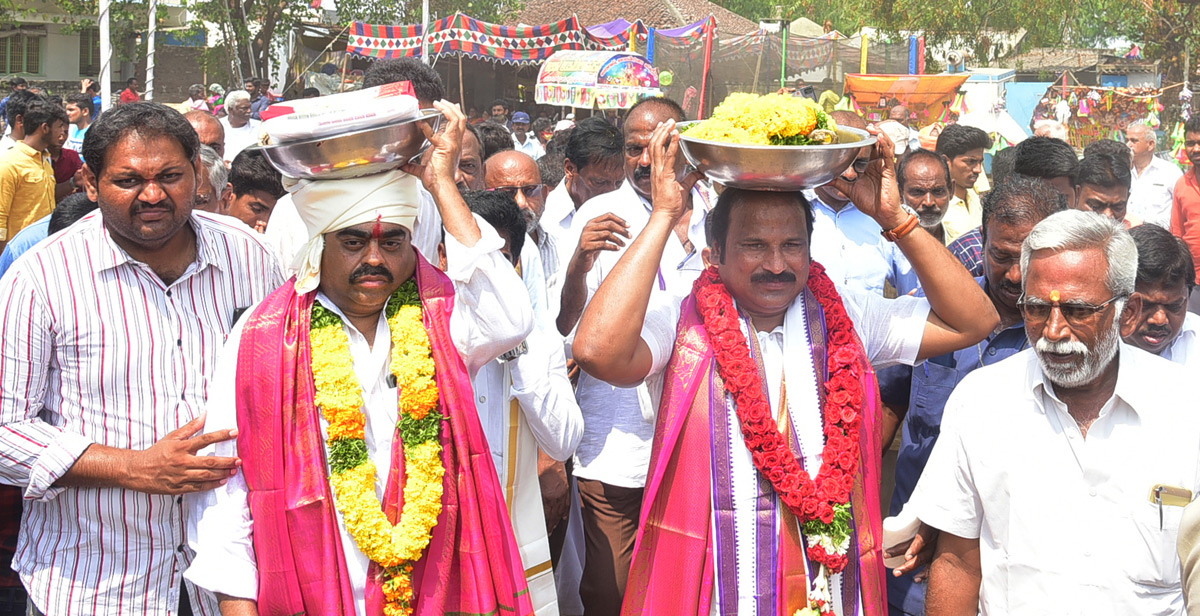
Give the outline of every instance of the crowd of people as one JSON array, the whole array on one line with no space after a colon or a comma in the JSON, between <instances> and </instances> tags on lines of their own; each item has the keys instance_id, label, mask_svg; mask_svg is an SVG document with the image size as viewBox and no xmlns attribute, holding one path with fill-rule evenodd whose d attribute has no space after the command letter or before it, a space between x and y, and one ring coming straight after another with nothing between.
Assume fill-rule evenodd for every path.
<instances>
[{"instance_id":1,"label":"crowd of people","mask_svg":"<svg viewBox=\"0 0 1200 616\"><path fill-rule=\"evenodd\" d=\"M878 138L832 183L793 193L717 186L685 163L676 126L686 114L671 98L642 99L617 121L601 116L554 119L496 101L483 116L447 102L438 73L416 60L374 62L363 86L409 81L420 104L445 116L422 158L390 172L339 180L285 178L257 148L270 85L251 79L241 91L195 85L183 110L142 100L132 79L116 106L100 114L92 82L60 101L15 78L0 108L7 126L0 168L0 614L336 614L743 615L1200 614L1200 415L1189 410L1185 382L1200 369L1200 301L1191 300L1200 265L1200 115L1185 123L1186 172L1157 156L1157 132L1142 123L1078 153L1054 125L985 161L993 138L960 123L917 132L901 107L879 128L848 110L830 113L837 124L866 129ZM894 480L883 472L888 451L897 451Z\"/></svg>"}]
</instances>

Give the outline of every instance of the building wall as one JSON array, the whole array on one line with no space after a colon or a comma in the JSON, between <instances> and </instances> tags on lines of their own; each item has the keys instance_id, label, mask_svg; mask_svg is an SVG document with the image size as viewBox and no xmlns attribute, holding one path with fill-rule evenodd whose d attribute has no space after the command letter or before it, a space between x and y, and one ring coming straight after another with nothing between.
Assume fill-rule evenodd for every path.
<instances>
[{"instance_id":1,"label":"building wall","mask_svg":"<svg viewBox=\"0 0 1200 616\"><path fill-rule=\"evenodd\" d=\"M99 79L99 74L80 74L80 37L78 33L67 33L61 25L47 24L47 34L42 44L42 70L40 74L25 76L31 84L42 87L49 93L60 96L79 91L80 80L84 78ZM166 45L160 40L156 46L155 97L157 101L177 103L188 98L188 88L194 83L206 83L207 76L204 64L204 48ZM135 75L144 86L146 72L146 58L140 58L133 66L131 74L123 75L121 69L124 64L117 56L113 58L112 89L115 97L125 86L125 79Z\"/></svg>"}]
</instances>

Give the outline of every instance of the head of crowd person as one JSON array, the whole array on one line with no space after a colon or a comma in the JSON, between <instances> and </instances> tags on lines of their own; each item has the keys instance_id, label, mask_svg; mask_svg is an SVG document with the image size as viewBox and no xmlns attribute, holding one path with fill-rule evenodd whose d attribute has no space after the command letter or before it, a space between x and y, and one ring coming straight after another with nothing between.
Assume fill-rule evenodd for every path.
<instances>
[{"instance_id":1,"label":"head of crowd person","mask_svg":"<svg viewBox=\"0 0 1200 616\"><path fill-rule=\"evenodd\" d=\"M46 151L52 148L61 148L67 140L69 121L67 113L60 105L45 98L41 98L31 102L27 107L22 117L22 124L24 132L23 142L38 151Z\"/></svg>"},{"instance_id":2,"label":"head of crowd person","mask_svg":"<svg viewBox=\"0 0 1200 616\"><path fill-rule=\"evenodd\" d=\"M42 100L40 96L27 89L21 89L13 92L8 98L5 114L5 120L11 131L11 138L16 141L22 140L24 136L23 116L27 108L33 101Z\"/></svg>"},{"instance_id":3,"label":"head of crowd person","mask_svg":"<svg viewBox=\"0 0 1200 616\"><path fill-rule=\"evenodd\" d=\"M526 221L528 231L535 230L545 209L545 191L537 162L530 155L514 150L497 153L486 161L486 186L488 190L505 193L518 205Z\"/></svg>"},{"instance_id":4,"label":"head of crowd person","mask_svg":"<svg viewBox=\"0 0 1200 616\"><path fill-rule=\"evenodd\" d=\"M154 267L153 259L166 257L162 250L171 250L168 246L187 225L195 201L200 143L195 130L176 110L154 102L140 102L119 106L104 112L91 127L83 144L84 182L88 198L98 203L105 225L114 241L133 257Z\"/></svg>"},{"instance_id":5,"label":"head of crowd person","mask_svg":"<svg viewBox=\"0 0 1200 616\"><path fill-rule=\"evenodd\" d=\"M1043 137L1057 139L1066 143L1069 138L1069 132L1066 126L1057 120L1049 119L1043 119L1034 123L1033 131L1034 137Z\"/></svg>"},{"instance_id":6,"label":"head of crowd person","mask_svg":"<svg viewBox=\"0 0 1200 616\"><path fill-rule=\"evenodd\" d=\"M502 124L507 124L509 108L507 101L503 99L497 99L489 106L489 118Z\"/></svg>"},{"instance_id":7,"label":"head of crowd person","mask_svg":"<svg viewBox=\"0 0 1200 616\"><path fill-rule=\"evenodd\" d=\"M202 144L212 149L223 157L225 152L224 142L225 138L223 125L213 114L198 110L187 111L184 116L197 133Z\"/></svg>"},{"instance_id":8,"label":"head of crowd person","mask_svg":"<svg viewBox=\"0 0 1200 616\"><path fill-rule=\"evenodd\" d=\"M506 150L514 149L512 134L504 124L494 121L487 121L476 126L483 148L483 157L485 161L497 153Z\"/></svg>"},{"instance_id":9,"label":"head of crowd person","mask_svg":"<svg viewBox=\"0 0 1200 616\"><path fill-rule=\"evenodd\" d=\"M512 117L513 133L519 136L527 135L530 129L531 124L531 120L527 112L519 111L514 113Z\"/></svg>"},{"instance_id":10,"label":"head of crowd person","mask_svg":"<svg viewBox=\"0 0 1200 616\"><path fill-rule=\"evenodd\" d=\"M927 230L933 230L940 227L954 193L954 186L949 167L944 158L935 152L922 149L908 151L901 159L897 167L897 179L903 203L916 212L921 226Z\"/></svg>"},{"instance_id":11,"label":"head of crowd person","mask_svg":"<svg viewBox=\"0 0 1200 616\"><path fill-rule=\"evenodd\" d=\"M1013 168L1014 173L1043 180L1052 186L1067 198L1069 207L1074 208L1078 207L1078 196L1076 188L1076 180L1079 170L1079 160L1071 146L1061 139L1046 137L1033 137L1023 141L1016 146L1017 153Z\"/></svg>"},{"instance_id":12,"label":"head of crowd person","mask_svg":"<svg viewBox=\"0 0 1200 616\"><path fill-rule=\"evenodd\" d=\"M1083 151L1083 157L1093 154L1103 153L1128 159L1132 157L1132 151L1125 142L1112 139L1098 139L1088 144Z\"/></svg>"},{"instance_id":13,"label":"head of crowd person","mask_svg":"<svg viewBox=\"0 0 1200 616\"><path fill-rule=\"evenodd\" d=\"M1139 121L1130 124L1125 133L1125 142L1131 153L1133 161L1145 163L1153 156L1157 148L1157 136L1156 131L1143 122Z\"/></svg>"},{"instance_id":14,"label":"head of crowd person","mask_svg":"<svg viewBox=\"0 0 1200 616\"><path fill-rule=\"evenodd\" d=\"M1066 198L1045 183L1025 176L1013 175L993 188L982 200L981 253L988 294L1004 322L1015 323L1020 322L1019 301L1022 293L1021 256L1023 242L1034 226L1053 214L1068 209Z\"/></svg>"},{"instance_id":15,"label":"head of crowd person","mask_svg":"<svg viewBox=\"0 0 1200 616\"><path fill-rule=\"evenodd\" d=\"M485 171L482 140L478 128L468 123L464 132L459 162L455 180L460 193L485 189Z\"/></svg>"},{"instance_id":16,"label":"head of crowd person","mask_svg":"<svg viewBox=\"0 0 1200 616\"><path fill-rule=\"evenodd\" d=\"M215 213L220 213L221 197L227 185L229 170L223 159L223 155L207 145L202 143L200 150L200 172L197 182L196 199L194 205L194 209Z\"/></svg>"},{"instance_id":17,"label":"head of crowd person","mask_svg":"<svg viewBox=\"0 0 1200 616\"><path fill-rule=\"evenodd\" d=\"M822 202L838 210L850 203L850 198L829 183L815 188L815 192ZM854 162L840 176L844 181L851 182L857 181L859 174L864 172L870 162L871 146L860 148ZM867 126L865 120L860 116L850 111L838 110L828 114L838 125L866 130Z\"/></svg>"},{"instance_id":18,"label":"head of crowd person","mask_svg":"<svg viewBox=\"0 0 1200 616\"><path fill-rule=\"evenodd\" d=\"M569 128L554 131L552 135L545 145L545 151L546 155L559 155L565 158L566 154L567 145L575 127L573 122Z\"/></svg>"},{"instance_id":19,"label":"head of crowd person","mask_svg":"<svg viewBox=\"0 0 1200 616\"><path fill-rule=\"evenodd\" d=\"M625 180L624 140L621 131L602 118L593 116L580 121L574 128L566 140L564 170L565 186L576 210L593 197L617 190Z\"/></svg>"},{"instance_id":20,"label":"head of crowd person","mask_svg":"<svg viewBox=\"0 0 1200 616\"><path fill-rule=\"evenodd\" d=\"M140 84L139 80L135 77L131 77L126 80L126 88L132 91L135 91L139 88Z\"/></svg>"},{"instance_id":21,"label":"head of crowd person","mask_svg":"<svg viewBox=\"0 0 1200 616\"><path fill-rule=\"evenodd\" d=\"M543 185L543 193L547 194L560 184L565 177L565 156L562 151L556 151L554 154L548 153L537 159L539 172Z\"/></svg>"},{"instance_id":22,"label":"head of crowd person","mask_svg":"<svg viewBox=\"0 0 1200 616\"><path fill-rule=\"evenodd\" d=\"M702 254L706 263L717 266L722 280L739 306L753 318L772 317L783 314L807 284L810 266L809 249L813 227L812 206L801 192L752 191L735 188L726 188L709 214L706 227L707 245Z\"/></svg>"},{"instance_id":23,"label":"head of crowd person","mask_svg":"<svg viewBox=\"0 0 1200 616\"><path fill-rule=\"evenodd\" d=\"M69 123L81 128L89 126L95 115L93 97L89 94L80 92L71 94L66 97L65 110L68 116Z\"/></svg>"},{"instance_id":24,"label":"head of crowd person","mask_svg":"<svg viewBox=\"0 0 1200 616\"><path fill-rule=\"evenodd\" d=\"M292 199L308 231L309 242L304 249L309 257L297 274L296 291L306 293L317 287L352 320L378 315L386 306L391 295L415 273L418 256L412 245L412 234L420 196L419 179L398 170L350 179L305 181L292 190Z\"/></svg>"},{"instance_id":25,"label":"head of crowd person","mask_svg":"<svg viewBox=\"0 0 1200 616\"><path fill-rule=\"evenodd\" d=\"M1122 336L1121 316L1127 305L1136 313L1140 307L1140 297L1134 297L1138 256L1134 241L1123 225L1107 217L1088 212L1069 210L1052 215L1033 227L1022 248L1021 264L1023 291L1021 305L1027 337L1039 360L1044 374L1055 387L1067 390L1089 391L1094 385L1116 379L1115 359Z\"/></svg>"},{"instance_id":26,"label":"head of crowd person","mask_svg":"<svg viewBox=\"0 0 1200 616\"><path fill-rule=\"evenodd\" d=\"M231 126L238 128L243 127L251 118L251 96L246 90L236 90L228 93L225 97L224 108L228 117Z\"/></svg>"},{"instance_id":27,"label":"head of crowd person","mask_svg":"<svg viewBox=\"0 0 1200 616\"><path fill-rule=\"evenodd\" d=\"M68 195L58 202L50 216L48 227L48 234L52 235L70 226L89 213L97 209L98 205L94 201L90 200L85 192L77 192Z\"/></svg>"},{"instance_id":28,"label":"head of crowd person","mask_svg":"<svg viewBox=\"0 0 1200 616\"><path fill-rule=\"evenodd\" d=\"M189 96L192 101L200 100L205 98L205 87L201 84L194 84L189 87Z\"/></svg>"},{"instance_id":29,"label":"head of crowd person","mask_svg":"<svg viewBox=\"0 0 1200 616\"><path fill-rule=\"evenodd\" d=\"M307 87L302 90L301 98L306 99L317 98L321 96L320 92L317 88L313 87Z\"/></svg>"},{"instance_id":30,"label":"head of crowd person","mask_svg":"<svg viewBox=\"0 0 1200 616\"><path fill-rule=\"evenodd\" d=\"M1154 354L1162 354L1181 334L1187 313L1188 300L1195 285L1195 271L1193 258L1187 244L1167 230L1153 224L1144 224L1129 230L1137 249L1137 268L1135 295L1140 298L1141 306L1138 312L1127 310L1123 316L1125 322L1123 331L1125 342Z\"/></svg>"},{"instance_id":31,"label":"head of crowd person","mask_svg":"<svg viewBox=\"0 0 1200 616\"><path fill-rule=\"evenodd\" d=\"M543 117L539 117L533 121L531 126L532 130L535 134L542 146L545 147L553 135L553 124L549 118Z\"/></svg>"},{"instance_id":32,"label":"head of crowd person","mask_svg":"<svg viewBox=\"0 0 1200 616\"><path fill-rule=\"evenodd\" d=\"M1017 152L1015 147L1008 147L994 154L992 160L991 171L992 185L994 186L1006 180L1014 174L1014 166Z\"/></svg>"},{"instance_id":33,"label":"head of crowd person","mask_svg":"<svg viewBox=\"0 0 1200 616\"><path fill-rule=\"evenodd\" d=\"M993 145L991 138L981 129L960 124L951 124L943 129L937 140L936 151L947 159L958 195L964 195L966 190L973 188L983 170L984 152Z\"/></svg>"},{"instance_id":34,"label":"head of crowd person","mask_svg":"<svg viewBox=\"0 0 1200 616\"><path fill-rule=\"evenodd\" d=\"M1185 137L1183 146L1185 154L1193 166L1193 172L1200 178L1200 112L1191 116L1187 121L1184 126Z\"/></svg>"},{"instance_id":35,"label":"head of crowd person","mask_svg":"<svg viewBox=\"0 0 1200 616\"><path fill-rule=\"evenodd\" d=\"M249 149L239 153L231 163L227 184L221 194L220 213L237 218L249 226L261 232L265 230L269 218L277 202L286 192L282 184L282 176L267 160L265 155L259 150Z\"/></svg>"},{"instance_id":36,"label":"head of crowd person","mask_svg":"<svg viewBox=\"0 0 1200 616\"><path fill-rule=\"evenodd\" d=\"M909 119L910 113L907 107L901 104L893 106L889 111L887 119L899 122L906 125Z\"/></svg>"},{"instance_id":37,"label":"head of crowd person","mask_svg":"<svg viewBox=\"0 0 1200 616\"><path fill-rule=\"evenodd\" d=\"M649 145L652 133L658 125L672 119L676 122L685 121L686 117L682 108L673 100L663 97L655 97L641 100L629 109L624 122L624 166L625 178L639 195L646 199L651 198L651 175ZM676 174L678 179L683 179L686 161L681 155L678 159Z\"/></svg>"},{"instance_id":38,"label":"head of crowd person","mask_svg":"<svg viewBox=\"0 0 1200 616\"><path fill-rule=\"evenodd\" d=\"M21 77L17 76L9 79L8 82L10 89L14 92L28 89L28 81Z\"/></svg>"},{"instance_id":39,"label":"head of crowd person","mask_svg":"<svg viewBox=\"0 0 1200 616\"><path fill-rule=\"evenodd\" d=\"M256 78L255 83L256 93L258 96L270 98L271 94L271 83L268 79L260 78Z\"/></svg>"},{"instance_id":40,"label":"head of crowd person","mask_svg":"<svg viewBox=\"0 0 1200 616\"><path fill-rule=\"evenodd\" d=\"M526 236L526 219L518 205L509 193L497 190L488 190L464 194L464 200L472 212L482 218L493 227L504 243L500 253L515 267L520 261L520 256L524 247ZM439 249L439 257L444 252Z\"/></svg>"},{"instance_id":41,"label":"head of crowd person","mask_svg":"<svg viewBox=\"0 0 1200 616\"><path fill-rule=\"evenodd\" d=\"M426 108L431 107L434 102L445 98L444 86L440 77L432 66L425 64L417 58L405 58L383 60L372 63L363 76L363 87L368 88L406 81L410 83L421 107Z\"/></svg>"},{"instance_id":42,"label":"head of crowd person","mask_svg":"<svg viewBox=\"0 0 1200 616\"><path fill-rule=\"evenodd\" d=\"M253 78L246 78L243 83L243 90L250 96L251 100L257 99L261 94L258 89L258 81Z\"/></svg>"},{"instance_id":43,"label":"head of crowd person","mask_svg":"<svg viewBox=\"0 0 1200 616\"><path fill-rule=\"evenodd\" d=\"M1108 140L1123 150L1110 152L1103 149L1086 153L1080 162L1076 180L1079 209L1085 209L1098 213L1122 222L1125 218L1131 185L1131 163L1127 148L1119 142Z\"/></svg>"}]
</instances>

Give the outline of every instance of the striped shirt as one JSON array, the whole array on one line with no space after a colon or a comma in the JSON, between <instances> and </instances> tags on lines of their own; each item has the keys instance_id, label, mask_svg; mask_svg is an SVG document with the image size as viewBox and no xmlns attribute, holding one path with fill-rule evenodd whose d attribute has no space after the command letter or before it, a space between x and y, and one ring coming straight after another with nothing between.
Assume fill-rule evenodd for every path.
<instances>
[{"instance_id":1,"label":"striped shirt","mask_svg":"<svg viewBox=\"0 0 1200 616\"><path fill-rule=\"evenodd\" d=\"M190 218L197 237L197 258L179 279L167 286L147 265L134 260L113 241L97 211L39 245L16 262L0 284L0 482L22 487L25 501L14 565L36 606L47 614L177 614L183 575L194 555L187 547L183 498L112 488L58 487L54 485L93 442L124 449L146 449L202 411L216 357L239 309L254 305L284 281L273 253L248 231L228 226L199 211ZM215 598L188 585L194 614L217 614Z\"/></svg>"}]
</instances>

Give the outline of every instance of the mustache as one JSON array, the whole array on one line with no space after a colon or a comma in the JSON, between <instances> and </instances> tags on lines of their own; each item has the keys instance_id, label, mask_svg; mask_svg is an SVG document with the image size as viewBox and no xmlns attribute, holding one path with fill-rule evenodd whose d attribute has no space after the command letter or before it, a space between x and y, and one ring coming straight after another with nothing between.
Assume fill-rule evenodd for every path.
<instances>
[{"instance_id":1,"label":"mustache","mask_svg":"<svg viewBox=\"0 0 1200 616\"><path fill-rule=\"evenodd\" d=\"M1140 333L1145 334L1166 336L1170 335L1171 331L1170 329L1166 327L1151 326L1141 327Z\"/></svg>"},{"instance_id":2,"label":"mustache","mask_svg":"<svg viewBox=\"0 0 1200 616\"><path fill-rule=\"evenodd\" d=\"M1072 340L1066 340L1055 342L1044 337L1039 339L1036 345L1036 350L1042 353L1050 353L1062 355L1076 354L1086 358L1091 354L1089 348L1081 342Z\"/></svg>"},{"instance_id":3,"label":"mustache","mask_svg":"<svg viewBox=\"0 0 1200 616\"><path fill-rule=\"evenodd\" d=\"M759 272L752 275L750 279L752 283L793 283L797 281L795 274L790 272L773 273L769 272Z\"/></svg>"},{"instance_id":4,"label":"mustache","mask_svg":"<svg viewBox=\"0 0 1200 616\"><path fill-rule=\"evenodd\" d=\"M163 200L153 204L140 201L136 201L131 208L131 215L135 215L147 210L151 210L174 209L174 203L168 198L164 198Z\"/></svg>"},{"instance_id":5,"label":"mustache","mask_svg":"<svg viewBox=\"0 0 1200 616\"><path fill-rule=\"evenodd\" d=\"M359 282L362 278L369 276L377 276L382 277L389 283L394 282L394 276L389 270L382 266L376 265L362 265L354 270L349 277L349 282L352 284Z\"/></svg>"},{"instance_id":6,"label":"mustache","mask_svg":"<svg viewBox=\"0 0 1200 616\"><path fill-rule=\"evenodd\" d=\"M638 181L651 178L651 170L648 166L644 167L639 166L634 171L633 176L633 180Z\"/></svg>"}]
</instances>

